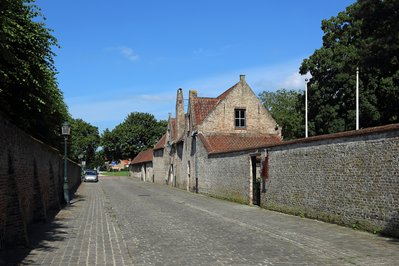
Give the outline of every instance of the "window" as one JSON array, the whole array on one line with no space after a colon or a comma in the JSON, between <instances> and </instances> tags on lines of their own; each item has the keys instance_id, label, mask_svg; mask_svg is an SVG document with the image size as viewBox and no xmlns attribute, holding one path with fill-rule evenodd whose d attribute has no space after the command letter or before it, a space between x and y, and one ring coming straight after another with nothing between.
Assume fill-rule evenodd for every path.
<instances>
[{"instance_id":1,"label":"window","mask_svg":"<svg viewBox=\"0 0 399 266\"><path fill-rule=\"evenodd\" d=\"M246 126L246 110L244 109L235 109L235 128L245 128Z\"/></svg>"}]
</instances>

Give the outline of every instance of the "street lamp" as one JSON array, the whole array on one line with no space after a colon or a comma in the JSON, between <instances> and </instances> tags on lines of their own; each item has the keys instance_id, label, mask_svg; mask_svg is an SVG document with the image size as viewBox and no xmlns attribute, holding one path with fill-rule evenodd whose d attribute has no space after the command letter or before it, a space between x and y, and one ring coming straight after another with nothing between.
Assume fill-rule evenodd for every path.
<instances>
[{"instance_id":1,"label":"street lamp","mask_svg":"<svg viewBox=\"0 0 399 266\"><path fill-rule=\"evenodd\" d=\"M307 95L308 87L308 81L309 81L306 77L305 79L305 138L309 137L308 136L308 93Z\"/></svg>"},{"instance_id":2,"label":"street lamp","mask_svg":"<svg viewBox=\"0 0 399 266\"><path fill-rule=\"evenodd\" d=\"M78 156L79 162L80 160L81 172L81 178L83 178L84 171L83 166L83 159L84 155L83 154L79 154Z\"/></svg>"},{"instance_id":3,"label":"street lamp","mask_svg":"<svg viewBox=\"0 0 399 266\"><path fill-rule=\"evenodd\" d=\"M64 182L63 186L64 192L64 198L66 202L66 203L68 206L70 202L69 195L69 188L67 174L67 141L68 137L70 134L70 126L67 121L62 126L62 134L64 137Z\"/></svg>"}]
</instances>

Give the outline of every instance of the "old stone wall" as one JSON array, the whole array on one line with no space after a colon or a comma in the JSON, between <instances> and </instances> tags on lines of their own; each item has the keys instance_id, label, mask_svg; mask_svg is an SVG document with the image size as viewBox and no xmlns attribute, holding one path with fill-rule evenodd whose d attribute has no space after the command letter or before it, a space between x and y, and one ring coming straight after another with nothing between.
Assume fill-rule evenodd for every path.
<instances>
[{"instance_id":1,"label":"old stone wall","mask_svg":"<svg viewBox=\"0 0 399 266\"><path fill-rule=\"evenodd\" d=\"M153 166L154 182L160 184L165 184L165 181L167 177L169 163L170 159L169 159L167 151L164 149L157 149L159 150L154 150L153 162Z\"/></svg>"},{"instance_id":2,"label":"old stone wall","mask_svg":"<svg viewBox=\"0 0 399 266\"><path fill-rule=\"evenodd\" d=\"M151 162L143 162L145 163L141 163L133 164L129 165L129 175L132 177L139 179L143 181L150 182L154 182L154 172L153 163Z\"/></svg>"},{"instance_id":3,"label":"old stone wall","mask_svg":"<svg viewBox=\"0 0 399 266\"><path fill-rule=\"evenodd\" d=\"M142 165L138 164L131 165L133 164L129 165L129 176L139 179L141 179L141 166Z\"/></svg>"},{"instance_id":4,"label":"old stone wall","mask_svg":"<svg viewBox=\"0 0 399 266\"><path fill-rule=\"evenodd\" d=\"M268 177L266 184L266 192L261 194L261 206L266 208L350 226L374 232L384 232L391 235L399 236L399 125L393 131L391 126L386 129L371 130L366 134L345 134L341 136L332 135L324 138L315 137L270 148L269 152Z\"/></svg>"},{"instance_id":5,"label":"old stone wall","mask_svg":"<svg viewBox=\"0 0 399 266\"><path fill-rule=\"evenodd\" d=\"M201 141L197 141L197 153L195 159L198 168L197 170L199 193L207 194L212 196L246 204L250 204L250 191L251 165L249 153L248 151L231 153L226 154L212 155L208 156L206 150Z\"/></svg>"},{"instance_id":6,"label":"old stone wall","mask_svg":"<svg viewBox=\"0 0 399 266\"><path fill-rule=\"evenodd\" d=\"M19 129L0 116L0 145L1 149L0 156L0 249L12 245L26 245L29 241L27 234L27 225L34 221L47 219L47 214L50 209L59 209L63 201L63 195L64 161L58 150L46 145L30 136ZM68 160L68 180L71 191L74 191L79 185L81 181L81 168L75 163Z\"/></svg>"},{"instance_id":7,"label":"old stone wall","mask_svg":"<svg viewBox=\"0 0 399 266\"><path fill-rule=\"evenodd\" d=\"M151 162L147 162L143 164L142 168L142 172L143 180L147 182L154 182L154 178L153 163Z\"/></svg>"}]
</instances>

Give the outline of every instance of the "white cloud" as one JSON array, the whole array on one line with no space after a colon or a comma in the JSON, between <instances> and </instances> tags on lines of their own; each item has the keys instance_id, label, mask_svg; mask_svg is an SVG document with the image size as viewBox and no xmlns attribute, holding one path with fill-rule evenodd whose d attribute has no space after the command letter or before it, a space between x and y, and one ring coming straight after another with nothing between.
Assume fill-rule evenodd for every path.
<instances>
[{"instance_id":1,"label":"white cloud","mask_svg":"<svg viewBox=\"0 0 399 266\"><path fill-rule=\"evenodd\" d=\"M293 73L280 83L280 88L291 89L301 89L303 88L305 83L304 82L305 78L310 78L310 74L305 75L301 75L297 72L295 73Z\"/></svg>"},{"instance_id":2,"label":"white cloud","mask_svg":"<svg viewBox=\"0 0 399 266\"><path fill-rule=\"evenodd\" d=\"M139 59L139 57L131 48L123 46L124 47L119 47L120 51L125 57L131 61L135 61Z\"/></svg>"},{"instance_id":3,"label":"white cloud","mask_svg":"<svg viewBox=\"0 0 399 266\"><path fill-rule=\"evenodd\" d=\"M185 104L187 104L188 90L193 89L197 90L200 97L216 97L239 81L239 75L242 74L246 75L246 80L257 95L263 91L274 91L281 88L300 90L304 88L305 77L309 78L309 75L303 76L299 75L298 70L301 60L296 60L282 64L244 69L223 73L194 80L187 80L180 84L169 85L169 90L156 93L146 93L134 95L134 93L116 93L111 95L126 95L122 98L116 98L107 94L101 95L96 95L95 99L92 97L83 97L66 99L71 113L74 118L81 118L90 123L99 127L100 133L106 128L112 129L124 120L129 113L134 112L145 112L153 114L158 119L167 119L169 111L174 116L176 91L180 86L184 91ZM117 88L111 90L117 92Z\"/></svg>"},{"instance_id":4,"label":"white cloud","mask_svg":"<svg viewBox=\"0 0 399 266\"><path fill-rule=\"evenodd\" d=\"M117 51L126 58L131 61L136 61L139 59L139 55L135 53L133 49L129 47L125 46L121 46L117 47L113 47L105 48L106 51Z\"/></svg>"},{"instance_id":5,"label":"white cloud","mask_svg":"<svg viewBox=\"0 0 399 266\"><path fill-rule=\"evenodd\" d=\"M217 75L195 80L191 80L184 82L183 86L186 90L191 89L196 89L200 97L216 97L239 81L239 75L241 74L246 75L246 81L252 88L256 94L262 91L274 91L283 88L290 90L290 89L301 90L304 86L305 78L310 76L308 75L303 76L299 74L299 67L302 59L300 59L280 64L250 68L246 69L240 69L224 73Z\"/></svg>"},{"instance_id":6,"label":"white cloud","mask_svg":"<svg viewBox=\"0 0 399 266\"><path fill-rule=\"evenodd\" d=\"M110 98L107 96L94 100L90 97L83 97L66 99L72 117L76 118L80 118L90 123L99 127L99 131L101 132L106 128L113 129L115 126L123 121L130 112L145 112L153 114L158 119L167 119L168 113L174 110L175 97L174 93L168 94L161 93L163 94L149 94L133 96L129 96L122 99L118 98Z\"/></svg>"}]
</instances>

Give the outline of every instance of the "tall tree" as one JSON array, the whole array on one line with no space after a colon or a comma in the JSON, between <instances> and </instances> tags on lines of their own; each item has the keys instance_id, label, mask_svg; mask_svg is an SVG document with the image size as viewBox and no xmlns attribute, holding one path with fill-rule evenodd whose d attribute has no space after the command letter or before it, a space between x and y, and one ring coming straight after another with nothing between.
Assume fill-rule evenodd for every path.
<instances>
[{"instance_id":1,"label":"tall tree","mask_svg":"<svg viewBox=\"0 0 399 266\"><path fill-rule=\"evenodd\" d=\"M275 92L269 92L265 91L259 94L259 98L265 107L276 121L278 125L282 127L282 135L284 139L288 140L297 138L304 137L304 104L303 95L300 91L280 89Z\"/></svg>"},{"instance_id":2,"label":"tall tree","mask_svg":"<svg viewBox=\"0 0 399 266\"><path fill-rule=\"evenodd\" d=\"M49 144L57 147L61 147L60 127L69 116L66 105L63 100L62 92L58 89L55 75L56 71L53 60L54 55L52 48L58 46L56 39L45 26L39 9L33 4L34 0L1 0L0 5L0 112L7 117L15 124L27 132Z\"/></svg>"},{"instance_id":3,"label":"tall tree","mask_svg":"<svg viewBox=\"0 0 399 266\"><path fill-rule=\"evenodd\" d=\"M117 138L114 133L107 128L107 130L106 128L101 136L101 145L103 149L104 153L105 156L107 160L117 160L121 158L120 151L117 147L118 147L119 140Z\"/></svg>"},{"instance_id":4,"label":"tall tree","mask_svg":"<svg viewBox=\"0 0 399 266\"><path fill-rule=\"evenodd\" d=\"M153 115L146 113L134 112L129 114L123 122L115 127L111 132L108 130L104 131L102 138L102 143L105 154L108 159L118 160L121 159L133 158L140 152L146 149L153 147L166 130L167 122L165 121L157 121Z\"/></svg>"},{"instance_id":5,"label":"tall tree","mask_svg":"<svg viewBox=\"0 0 399 266\"><path fill-rule=\"evenodd\" d=\"M399 0L360 0L330 19L322 21L323 39L323 46L307 59L304 60L300 68L300 73L305 74L309 72L312 76L308 85L310 133L314 135L355 129L355 97L356 67L360 69L360 126L364 127L380 125L399 121L399 106L396 101L399 97Z\"/></svg>"},{"instance_id":6,"label":"tall tree","mask_svg":"<svg viewBox=\"0 0 399 266\"><path fill-rule=\"evenodd\" d=\"M79 161L79 156L82 155L82 160L86 161L87 168L92 168L96 166L95 163L95 159L96 151L98 147L100 142L100 138L98 128L86 122L81 119L70 119L71 127L71 134L70 157L74 160Z\"/></svg>"}]
</instances>

